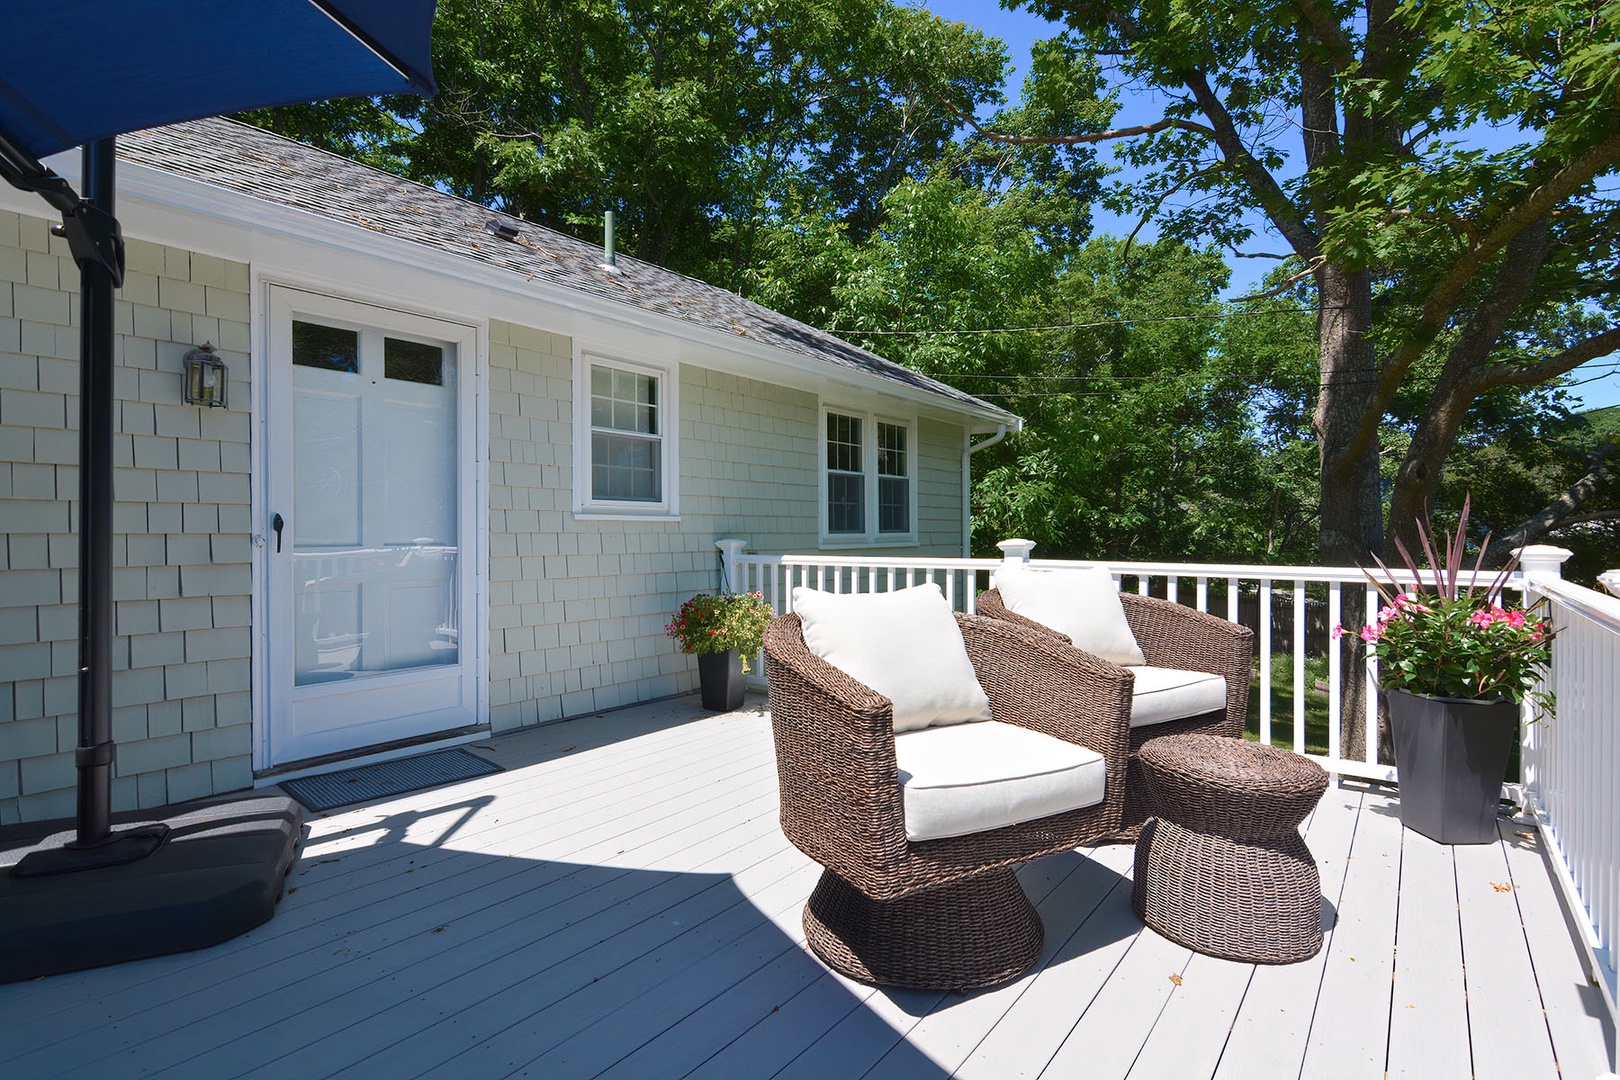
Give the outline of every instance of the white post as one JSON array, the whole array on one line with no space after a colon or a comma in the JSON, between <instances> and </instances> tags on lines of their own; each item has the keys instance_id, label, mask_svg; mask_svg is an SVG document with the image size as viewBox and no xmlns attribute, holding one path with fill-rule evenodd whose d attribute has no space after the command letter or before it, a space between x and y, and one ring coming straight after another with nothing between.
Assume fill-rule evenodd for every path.
<instances>
[{"instance_id":1,"label":"white post","mask_svg":"<svg viewBox=\"0 0 1620 1080\"><path fill-rule=\"evenodd\" d=\"M1033 541L1017 538L1000 541L996 545L1003 553L1003 566L991 574L990 588L996 588L998 575L1004 570L1023 567L1029 562L1031 553L1036 545Z\"/></svg>"},{"instance_id":2,"label":"white post","mask_svg":"<svg viewBox=\"0 0 1620 1080\"><path fill-rule=\"evenodd\" d=\"M721 591L727 593L736 592L737 571L736 560L749 543L746 539L723 539L715 542L715 546L722 552Z\"/></svg>"},{"instance_id":3,"label":"white post","mask_svg":"<svg viewBox=\"0 0 1620 1080\"><path fill-rule=\"evenodd\" d=\"M1515 554L1519 556L1520 567L1527 581L1543 578L1561 579L1561 565L1574 554L1571 550L1549 545L1530 545L1515 550Z\"/></svg>"},{"instance_id":4,"label":"white post","mask_svg":"<svg viewBox=\"0 0 1620 1080\"><path fill-rule=\"evenodd\" d=\"M1520 784L1524 806L1524 816L1532 823L1537 820L1542 776L1542 734L1535 723L1533 703L1526 701L1522 710ZM1524 602L1527 606L1535 601L1530 594L1532 585L1538 581L1562 579L1561 565L1574 554L1569 549L1548 545L1530 545L1515 550L1525 581ZM1547 690L1547 682L1543 681L1540 689ZM1549 672L1549 679L1555 678L1555 673Z\"/></svg>"}]
</instances>

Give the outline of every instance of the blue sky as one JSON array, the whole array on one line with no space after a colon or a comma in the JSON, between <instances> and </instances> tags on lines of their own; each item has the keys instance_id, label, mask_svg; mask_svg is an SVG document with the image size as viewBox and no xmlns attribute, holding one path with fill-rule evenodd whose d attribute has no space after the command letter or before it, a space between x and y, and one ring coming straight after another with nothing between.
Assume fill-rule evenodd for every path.
<instances>
[{"instance_id":1,"label":"blue sky","mask_svg":"<svg viewBox=\"0 0 1620 1080\"><path fill-rule=\"evenodd\" d=\"M1028 67L1031 43L1057 33L1059 27L1024 10L1008 11L989 0L919 0L920 5L943 17L977 26L1006 43L1013 68L1006 89L1009 100L1016 98ZM1620 356L1611 355L1575 371L1576 379L1587 380L1570 391L1582 402L1574 407L1596 408L1620 404ZM1233 270L1233 288L1228 294L1235 296L1248 292L1273 264L1269 260L1227 259ZM1120 125L1157 120L1161 114L1150 94L1125 98L1115 122ZM1097 232L1125 235L1136 225L1135 220L1124 220L1100 206L1093 208ZM1105 160L1113 161L1112 151L1105 146L1101 152ZM1152 239L1151 226L1139 234L1146 239Z\"/></svg>"}]
</instances>

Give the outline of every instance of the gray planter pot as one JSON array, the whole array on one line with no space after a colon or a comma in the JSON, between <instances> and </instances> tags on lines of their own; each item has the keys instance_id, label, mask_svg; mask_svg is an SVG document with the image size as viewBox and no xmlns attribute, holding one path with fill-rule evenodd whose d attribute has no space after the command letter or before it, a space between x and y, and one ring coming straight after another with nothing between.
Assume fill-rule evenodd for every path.
<instances>
[{"instance_id":1,"label":"gray planter pot","mask_svg":"<svg viewBox=\"0 0 1620 1080\"><path fill-rule=\"evenodd\" d=\"M737 650L724 651L697 656L699 670L702 705L707 709L726 712L738 710L743 705L745 689L745 677L742 670L741 657Z\"/></svg>"},{"instance_id":2,"label":"gray planter pot","mask_svg":"<svg viewBox=\"0 0 1620 1080\"><path fill-rule=\"evenodd\" d=\"M1498 837L1496 821L1501 787L1520 722L1520 706L1511 702L1431 697L1394 689L1387 691L1400 795L1399 806L1402 825L1443 844L1476 844L1494 842Z\"/></svg>"}]
</instances>

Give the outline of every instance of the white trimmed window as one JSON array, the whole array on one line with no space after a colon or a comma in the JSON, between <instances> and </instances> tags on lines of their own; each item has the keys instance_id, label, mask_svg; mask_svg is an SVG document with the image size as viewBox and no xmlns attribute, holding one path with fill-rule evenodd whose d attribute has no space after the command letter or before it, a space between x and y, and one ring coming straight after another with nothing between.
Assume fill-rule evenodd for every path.
<instances>
[{"instance_id":1,"label":"white trimmed window","mask_svg":"<svg viewBox=\"0 0 1620 1080\"><path fill-rule=\"evenodd\" d=\"M831 406L823 410L822 449L822 540L831 545L915 542L916 505L914 423Z\"/></svg>"},{"instance_id":2,"label":"white trimmed window","mask_svg":"<svg viewBox=\"0 0 1620 1080\"><path fill-rule=\"evenodd\" d=\"M674 378L668 371L585 353L576 364L576 451L575 510L587 514L657 516L674 515Z\"/></svg>"}]
</instances>

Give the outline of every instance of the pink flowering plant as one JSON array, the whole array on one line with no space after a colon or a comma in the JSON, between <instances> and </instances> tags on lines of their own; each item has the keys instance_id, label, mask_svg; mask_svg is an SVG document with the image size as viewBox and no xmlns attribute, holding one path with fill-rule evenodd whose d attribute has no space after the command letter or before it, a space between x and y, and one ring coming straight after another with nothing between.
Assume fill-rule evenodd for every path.
<instances>
[{"instance_id":1,"label":"pink flowering plant","mask_svg":"<svg viewBox=\"0 0 1620 1080\"><path fill-rule=\"evenodd\" d=\"M665 626L666 635L680 643L683 653L698 655L737 650L742 658L743 672L750 670L749 658L758 653L763 643L763 634L774 613L759 591L721 595L699 594L687 601Z\"/></svg>"},{"instance_id":2,"label":"pink flowering plant","mask_svg":"<svg viewBox=\"0 0 1620 1080\"><path fill-rule=\"evenodd\" d=\"M1402 584L1381 560L1382 580L1369 573L1384 602L1375 621L1356 632L1370 655L1377 657L1382 686L1430 696L1484 700L1530 701L1543 710L1551 709L1551 699L1535 689L1550 665L1554 631L1539 614L1545 600L1529 608L1505 607L1501 590L1517 559L1511 560L1485 588L1460 585L1463 549L1469 504L1466 498L1455 535L1446 537L1443 554L1435 550L1426 521L1418 521L1418 534L1430 567L1425 574L1398 538L1395 545L1411 572L1416 584ZM1487 536L1473 569L1476 580L1482 565ZM1342 627L1335 627L1334 638L1349 632Z\"/></svg>"}]
</instances>

